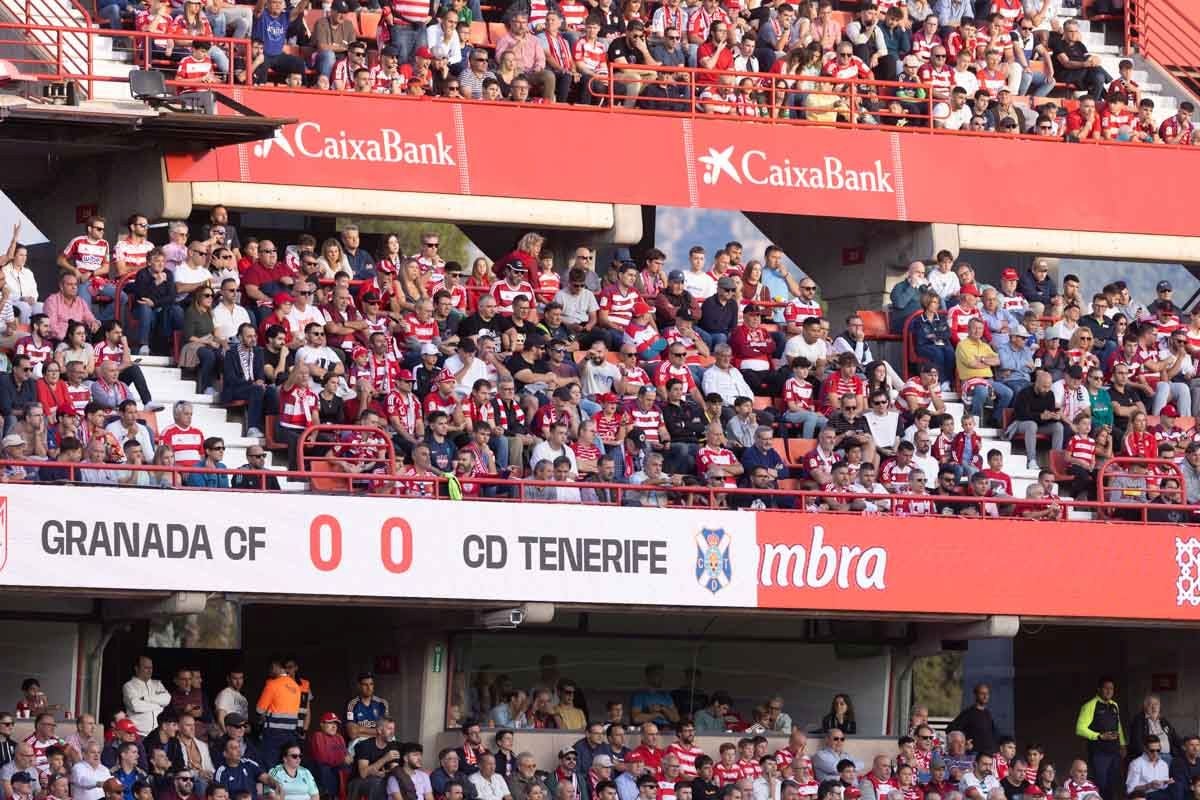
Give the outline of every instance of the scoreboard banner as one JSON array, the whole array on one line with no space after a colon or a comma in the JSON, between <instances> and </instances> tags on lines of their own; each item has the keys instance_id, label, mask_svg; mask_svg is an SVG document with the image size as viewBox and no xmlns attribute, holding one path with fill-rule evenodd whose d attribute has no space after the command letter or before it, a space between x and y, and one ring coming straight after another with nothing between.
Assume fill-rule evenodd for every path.
<instances>
[{"instance_id":1,"label":"scoreboard banner","mask_svg":"<svg viewBox=\"0 0 1200 800\"><path fill-rule=\"evenodd\" d=\"M1188 526L821 514L799 512L672 509L230 492L177 491L89 486L62 488L8 483L0 498L0 580L4 585L97 590L224 591L243 593L463 600L929 614L1007 614L1044 617L1200 620L1200 544ZM1138 575L1136 593L1111 591L1129 575Z\"/></svg>"},{"instance_id":2,"label":"scoreboard banner","mask_svg":"<svg viewBox=\"0 0 1200 800\"><path fill-rule=\"evenodd\" d=\"M1184 199L1200 181L1200 152L1167 146L1081 144L952 134L900 133L883 129L848 130L773 122L615 112L593 107L468 103L313 92L297 93L265 89L236 89L235 97L263 115L301 119L265 141L224 147L203 154L167 156L168 180L179 182L225 182L669 206L889 220L1139 234L1195 235L1193 216ZM1061 184L1050 203L1044 193L1013 191L1014 178L1034 168L1049 169ZM569 145L584 139L620 144L590 154Z\"/></svg>"}]
</instances>

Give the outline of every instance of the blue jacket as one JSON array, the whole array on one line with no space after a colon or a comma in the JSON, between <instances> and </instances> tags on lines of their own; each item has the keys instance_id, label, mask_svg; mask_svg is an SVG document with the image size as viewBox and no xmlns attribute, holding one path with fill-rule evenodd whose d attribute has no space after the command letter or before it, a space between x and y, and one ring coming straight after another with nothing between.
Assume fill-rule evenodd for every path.
<instances>
[{"instance_id":1,"label":"blue jacket","mask_svg":"<svg viewBox=\"0 0 1200 800\"><path fill-rule=\"evenodd\" d=\"M228 475L212 473L189 473L184 476L184 485L203 488L230 488ZM204 467L206 463L202 460L183 465L193 467ZM226 465L222 462L217 462L216 469L227 469Z\"/></svg>"},{"instance_id":2,"label":"blue jacket","mask_svg":"<svg viewBox=\"0 0 1200 800\"><path fill-rule=\"evenodd\" d=\"M950 332L946 318L939 314L931 321L923 313L913 321L912 328L913 337L917 347L926 346L952 346Z\"/></svg>"}]
</instances>

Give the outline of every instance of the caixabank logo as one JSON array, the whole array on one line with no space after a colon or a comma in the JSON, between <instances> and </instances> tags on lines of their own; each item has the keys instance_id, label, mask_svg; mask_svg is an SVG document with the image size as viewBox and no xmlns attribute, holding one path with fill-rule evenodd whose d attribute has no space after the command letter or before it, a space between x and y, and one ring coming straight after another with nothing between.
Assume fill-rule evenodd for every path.
<instances>
[{"instance_id":1,"label":"caixabank logo","mask_svg":"<svg viewBox=\"0 0 1200 800\"><path fill-rule=\"evenodd\" d=\"M331 134L324 131L319 123L311 121L276 130L273 138L255 144L251 150L257 158L267 158L274 152L293 158L404 164L423 166L456 167L451 144L439 130L426 141L407 139L398 131L392 128L381 128L368 136L351 136L344 129Z\"/></svg>"},{"instance_id":2,"label":"caixabank logo","mask_svg":"<svg viewBox=\"0 0 1200 800\"><path fill-rule=\"evenodd\" d=\"M882 160L875 160L867 170L849 167L837 156L826 156L814 163L803 164L795 163L788 157L776 159L759 149L749 149L739 153L735 145L720 149L709 147L707 154L697 158L703 169L701 180L706 185L715 186L725 179L735 184L811 190L895 194L893 173L883 167Z\"/></svg>"}]
</instances>

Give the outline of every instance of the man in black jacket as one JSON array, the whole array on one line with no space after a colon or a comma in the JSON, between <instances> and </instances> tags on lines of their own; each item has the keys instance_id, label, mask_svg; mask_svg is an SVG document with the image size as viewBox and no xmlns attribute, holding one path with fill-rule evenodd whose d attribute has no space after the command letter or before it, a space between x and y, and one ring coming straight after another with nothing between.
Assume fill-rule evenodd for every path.
<instances>
[{"instance_id":1,"label":"man in black jacket","mask_svg":"<svg viewBox=\"0 0 1200 800\"><path fill-rule=\"evenodd\" d=\"M974 687L975 704L963 709L960 713L947 727L947 731L961 731L967 739L969 749L978 754L994 754L997 750L998 733L988 705L990 698L990 687L985 683L980 683Z\"/></svg>"},{"instance_id":2,"label":"man in black jacket","mask_svg":"<svg viewBox=\"0 0 1200 800\"><path fill-rule=\"evenodd\" d=\"M137 347L140 354L148 356L152 333L156 330L169 347L173 332L182 329L183 313L176 301L175 281L165 266L165 255L160 248L154 248L147 256L147 266L138 272L132 283L130 293L134 299L135 316L137 320L137 341L130 344ZM213 290L205 289L210 295Z\"/></svg>"},{"instance_id":3,"label":"man in black jacket","mask_svg":"<svg viewBox=\"0 0 1200 800\"><path fill-rule=\"evenodd\" d=\"M257 333L253 325L244 322L239 328L237 335L238 343L227 350L224 357L223 386L221 393L221 402L243 401L247 402L246 411L247 437L262 438L264 425L264 406L275 394L275 389L267 385L264 367L264 353L257 345Z\"/></svg>"},{"instance_id":4,"label":"man in black jacket","mask_svg":"<svg viewBox=\"0 0 1200 800\"><path fill-rule=\"evenodd\" d=\"M699 442L707 427L707 422L701 408L694 402L686 397L686 384L678 378L672 378L666 382L667 402L662 409L662 418L670 437L669 449L665 456L665 470L670 474L694 474L696 455L699 449Z\"/></svg>"},{"instance_id":5,"label":"man in black jacket","mask_svg":"<svg viewBox=\"0 0 1200 800\"><path fill-rule=\"evenodd\" d=\"M1052 389L1052 380L1049 372L1040 369L1034 372L1034 382L1020 391L1013 402L1014 421L1006 430L1006 437L1013 441L1019 435L1023 438L1027 460L1027 466L1031 469L1038 469L1036 457L1036 435L1043 434L1051 436L1051 450L1061 450L1063 445L1064 429L1061 412L1058 408Z\"/></svg>"},{"instance_id":6,"label":"man in black jacket","mask_svg":"<svg viewBox=\"0 0 1200 800\"><path fill-rule=\"evenodd\" d=\"M37 401L35 380L33 379L31 361L28 355L19 354L12 357L12 373L0 373L0 412L4 418L3 433L8 434L23 416L26 409Z\"/></svg>"}]
</instances>

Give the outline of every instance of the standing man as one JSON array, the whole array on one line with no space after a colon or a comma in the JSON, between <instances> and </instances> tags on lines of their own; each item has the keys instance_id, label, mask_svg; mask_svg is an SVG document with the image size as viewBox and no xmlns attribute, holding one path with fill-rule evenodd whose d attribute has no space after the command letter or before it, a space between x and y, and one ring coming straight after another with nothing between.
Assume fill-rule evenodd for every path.
<instances>
[{"instance_id":1,"label":"standing man","mask_svg":"<svg viewBox=\"0 0 1200 800\"><path fill-rule=\"evenodd\" d=\"M269 677L256 704L255 712L262 717L261 750L265 767L272 767L279 763L280 753L285 745L294 741L298 724L301 695L299 684L284 670L280 659L272 659L269 668Z\"/></svg>"},{"instance_id":2,"label":"standing man","mask_svg":"<svg viewBox=\"0 0 1200 800\"><path fill-rule=\"evenodd\" d=\"M1120 779L1119 770L1126 748L1126 739L1120 720L1120 711L1115 699L1115 684L1111 678L1103 677L1098 682L1096 695L1081 706L1076 723L1076 735L1086 740L1088 766L1095 782L1104 800L1113 800Z\"/></svg>"},{"instance_id":3,"label":"standing man","mask_svg":"<svg viewBox=\"0 0 1200 800\"><path fill-rule=\"evenodd\" d=\"M947 727L948 731L961 731L967 739L969 749L976 753L994 754L997 750L998 733L988 705L990 698L990 686L985 683L979 683L973 689L975 703L964 709L960 713Z\"/></svg>"},{"instance_id":4,"label":"standing man","mask_svg":"<svg viewBox=\"0 0 1200 800\"><path fill-rule=\"evenodd\" d=\"M217 695L214 701L215 715L217 727L222 733L225 729L225 717L230 714L238 714L242 719L246 719L249 713L248 702L242 691L245 679L244 672L238 667L229 671L226 678L226 686Z\"/></svg>"},{"instance_id":5,"label":"standing man","mask_svg":"<svg viewBox=\"0 0 1200 800\"><path fill-rule=\"evenodd\" d=\"M140 656L135 663L134 675L122 686L122 694L127 717L136 725L138 734L144 737L156 726L158 715L172 702L170 693L159 680L153 679L153 662L148 656Z\"/></svg>"}]
</instances>

